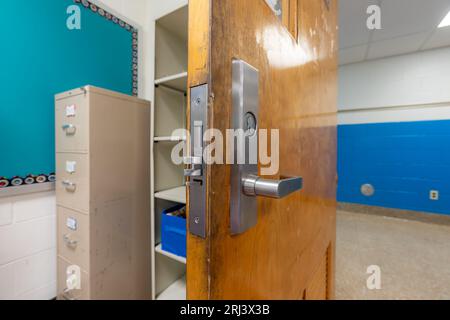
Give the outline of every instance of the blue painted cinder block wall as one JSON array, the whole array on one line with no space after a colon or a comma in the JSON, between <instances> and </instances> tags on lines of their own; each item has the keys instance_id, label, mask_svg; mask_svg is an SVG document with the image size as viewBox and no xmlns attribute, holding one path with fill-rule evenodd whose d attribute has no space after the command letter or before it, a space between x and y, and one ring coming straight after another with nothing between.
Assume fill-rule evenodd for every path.
<instances>
[{"instance_id":1,"label":"blue painted cinder block wall","mask_svg":"<svg viewBox=\"0 0 450 320\"><path fill-rule=\"evenodd\" d=\"M338 130L338 201L343 202L435 213L450 215L450 119L441 121L430 121L345 125L339 125ZM361 192L361 185L371 183L375 188L375 194L371 197L364 196ZM430 200L430 190L437 190L441 193L439 201Z\"/></svg>"}]
</instances>

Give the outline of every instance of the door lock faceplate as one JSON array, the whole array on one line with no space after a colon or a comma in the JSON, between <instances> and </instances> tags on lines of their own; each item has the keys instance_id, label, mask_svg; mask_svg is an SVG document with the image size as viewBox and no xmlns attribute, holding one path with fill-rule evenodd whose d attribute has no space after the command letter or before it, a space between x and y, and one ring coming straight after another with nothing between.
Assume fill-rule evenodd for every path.
<instances>
[{"instance_id":1,"label":"door lock faceplate","mask_svg":"<svg viewBox=\"0 0 450 320\"><path fill-rule=\"evenodd\" d=\"M258 176L258 130L259 108L259 71L247 63L241 60L233 60L232 89L233 113L233 130L244 132L244 138L234 142L234 154L243 161L239 161L236 158L231 170L231 196L230 211L231 233L235 235L243 233L257 224L257 196L279 199L302 189L303 182L302 178L298 177L275 180L263 179ZM240 158L239 154L244 156Z\"/></svg>"},{"instance_id":2,"label":"door lock faceplate","mask_svg":"<svg viewBox=\"0 0 450 320\"><path fill-rule=\"evenodd\" d=\"M189 230L191 234L198 236L206 239L206 165L203 159L203 153L205 148L204 133L207 127L208 103L208 85L201 85L190 89L191 104L190 117L191 138L189 143L190 149L190 156L184 158L184 163L186 167L184 173L187 180L187 185L189 189Z\"/></svg>"}]
</instances>

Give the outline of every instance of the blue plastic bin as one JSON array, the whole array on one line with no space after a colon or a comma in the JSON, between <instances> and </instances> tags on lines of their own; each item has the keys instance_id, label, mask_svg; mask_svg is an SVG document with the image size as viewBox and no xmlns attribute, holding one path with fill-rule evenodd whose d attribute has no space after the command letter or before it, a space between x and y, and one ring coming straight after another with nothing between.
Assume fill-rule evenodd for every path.
<instances>
[{"instance_id":1,"label":"blue plastic bin","mask_svg":"<svg viewBox=\"0 0 450 320\"><path fill-rule=\"evenodd\" d=\"M161 238L162 250L176 255L182 257L186 258L186 219L179 217L171 216L167 215L181 209L186 205L178 205L162 212L161 227Z\"/></svg>"}]
</instances>

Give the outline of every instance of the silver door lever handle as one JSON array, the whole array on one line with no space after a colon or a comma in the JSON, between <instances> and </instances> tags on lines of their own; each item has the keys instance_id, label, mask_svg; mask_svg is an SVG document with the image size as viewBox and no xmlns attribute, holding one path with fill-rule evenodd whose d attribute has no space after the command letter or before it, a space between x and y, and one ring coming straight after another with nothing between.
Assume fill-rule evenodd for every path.
<instances>
[{"instance_id":1,"label":"silver door lever handle","mask_svg":"<svg viewBox=\"0 0 450 320\"><path fill-rule=\"evenodd\" d=\"M242 181L242 185L244 194L248 196L259 196L280 199L300 190L303 188L303 179L299 177L288 178L279 180L275 180L263 179L258 176L252 175L247 175Z\"/></svg>"}]
</instances>

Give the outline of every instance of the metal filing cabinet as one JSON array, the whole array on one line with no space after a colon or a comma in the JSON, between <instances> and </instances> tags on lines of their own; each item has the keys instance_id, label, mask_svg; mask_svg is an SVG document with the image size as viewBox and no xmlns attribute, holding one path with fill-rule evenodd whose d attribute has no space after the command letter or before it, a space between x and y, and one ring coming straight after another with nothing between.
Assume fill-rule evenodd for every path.
<instances>
[{"instance_id":1,"label":"metal filing cabinet","mask_svg":"<svg viewBox=\"0 0 450 320\"><path fill-rule=\"evenodd\" d=\"M56 193L57 202L58 288L58 298L73 300L151 299L150 252L149 245L151 241L150 222L150 103L136 98L91 86L87 86L55 96L56 114L56 166L57 170Z\"/></svg>"}]
</instances>

